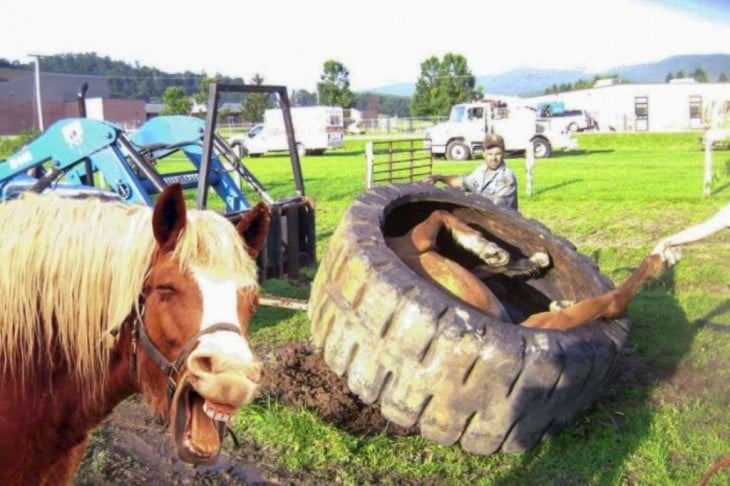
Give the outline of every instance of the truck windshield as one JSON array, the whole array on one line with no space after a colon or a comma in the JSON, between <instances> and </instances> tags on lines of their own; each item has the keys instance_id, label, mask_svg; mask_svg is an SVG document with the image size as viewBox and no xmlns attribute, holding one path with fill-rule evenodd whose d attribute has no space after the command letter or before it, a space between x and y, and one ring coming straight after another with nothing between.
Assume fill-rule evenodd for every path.
<instances>
[{"instance_id":1,"label":"truck windshield","mask_svg":"<svg viewBox=\"0 0 730 486\"><path fill-rule=\"evenodd\" d=\"M466 107L462 105L456 105L452 107L449 117L449 122L463 122L465 119L466 111Z\"/></svg>"}]
</instances>

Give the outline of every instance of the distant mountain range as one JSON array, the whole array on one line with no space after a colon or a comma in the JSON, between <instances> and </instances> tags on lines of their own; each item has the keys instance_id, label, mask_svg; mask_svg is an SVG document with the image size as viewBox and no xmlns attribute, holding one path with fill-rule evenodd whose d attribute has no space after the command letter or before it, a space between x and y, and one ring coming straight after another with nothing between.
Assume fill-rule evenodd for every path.
<instances>
[{"instance_id":1,"label":"distant mountain range","mask_svg":"<svg viewBox=\"0 0 730 486\"><path fill-rule=\"evenodd\" d=\"M544 93L546 89L554 85L571 84L581 80L592 80L597 75L615 75L634 83L664 83L669 73L675 74L680 71L689 77L698 68L703 70L711 82L716 82L723 73L730 78L730 54L709 54L705 55L688 55L674 56L652 63L620 66L598 73L581 70L537 69L522 68L495 75L476 76L476 83L486 93L508 96L536 96ZM364 91L386 95L411 97L415 90L415 83L397 83L370 89Z\"/></svg>"}]
</instances>

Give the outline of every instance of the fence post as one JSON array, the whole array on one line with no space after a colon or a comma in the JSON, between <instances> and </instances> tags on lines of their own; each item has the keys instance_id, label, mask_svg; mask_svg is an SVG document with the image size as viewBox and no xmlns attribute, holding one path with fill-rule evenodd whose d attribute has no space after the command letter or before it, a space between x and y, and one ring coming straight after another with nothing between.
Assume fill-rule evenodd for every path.
<instances>
[{"instance_id":1,"label":"fence post","mask_svg":"<svg viewBox=\"0 0 730 486\"><path fill-rule=\"evenodd\" d=\"M713 136L707 131L704 138L704 174L703 195L706 197L711 196L712 188L713 171L712 167L713 163L712 158Z\"/></svg>"},{"instance_id":2,"label":"fence post","mask_svg":"<svg viewBox=\"0 0 730 486\"><path fill-rule=\"evenodd\" d=\"M366 189L371 189L373 186L373 173L374 155L373 142L369 140L366 144Z\"/></svg>"},{"instance_id":3,"label":"fence post","mask_svg":"<svg viewBox=\"0 0 730 486\"><path fill-rule=\"evenodd\" d=\"M529 140L525 149L526 169L526 192L528 196L532 196L533 192L534 161L534 148L532 143Z\"/></svg>"}]
</instances>

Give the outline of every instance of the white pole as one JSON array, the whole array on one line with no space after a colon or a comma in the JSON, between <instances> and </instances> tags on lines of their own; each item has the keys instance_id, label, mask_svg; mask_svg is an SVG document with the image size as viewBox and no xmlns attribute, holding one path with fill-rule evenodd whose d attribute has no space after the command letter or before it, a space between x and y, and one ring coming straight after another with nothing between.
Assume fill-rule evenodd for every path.
<instances>
[{"instance_id":1,"label":"white pole","mask_svg":"<svg viewBox=\"0 0 730 486\"><path fill-rule=\"evenodd\" d=\"M525 150L526 164L525 163L526 171L526 192L528 196L533 196L534 163L534 146L532 142L528 139Z\"/></svg>"},{"instance_id":2,"label":"white pole","mask_svg":"<svg viewBox=\"0 0 730 486\"><path fill-rule=\"evenodd\" d=\"M368 141L366 144L366 189L369 189L373 187L373 175L374 153L373 141Z\"/></svg>"},{"instance_id":3,"label":"white pole","mask_svg":"<svg viewBox=\"0 0 730 486\"><path fill-rule=\"evenodd\" d=\"M38 119L39 131L42 132L44 131L44 126L42 108L41 95L40 84L39 55L35 54L29 54L29 57L33 57L35 64L35 81L36 101L37 105Z\"/></svg>"},{"instance_id":4,"label":"white pole","mask_svg":"<svg viewBox=\"0 0 730 486\"><path fill-rule=\"evenodd\" d=\"M714 140L711 132L707 131L704 138L705 145L704 150L704 174L703 195L706 197L710 196L712 192L713 172L712 164L713 165L712 149Z\"/></svg>"}]
</instances>

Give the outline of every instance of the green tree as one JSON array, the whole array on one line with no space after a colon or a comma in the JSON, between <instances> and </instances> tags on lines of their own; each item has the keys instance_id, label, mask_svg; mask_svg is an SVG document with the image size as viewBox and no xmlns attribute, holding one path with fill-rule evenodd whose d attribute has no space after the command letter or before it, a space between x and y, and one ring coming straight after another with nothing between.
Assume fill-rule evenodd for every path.
<instances>
[{"instance_id":1,"label":"green tree","mask_svg":"<svg viewBox=\"0 0 730 486\"><path fill-rule=\"evenodd\" d=\"M241 103L241 112L243 119L252 122L259 122L263 121L263 116L266 109L271 108L273 104L268 93L247 93ZM257 72L251 80L251 84L258 85L262 85L265 79Z\"/></svg>"},{"instance_id":2,"label":"green tree","mask_svg":"<svg viewBox=\"0 0 730 486\"><path fill-rule=\"evenodd\" d=\"M723 83L729 82L728 81L728 77L723 71L718 78L718 82Z\"/></svg>"},{"instance_id":3,"label":"green tree","mask_svg":"<svg viewBox=\"0 0 730 486\"><path fill-rule=\"evenodd\" d=\"M232 116L232 112L228 106L223 106L218 112L218 121L221 122L228 122L230 117Z\"/></svg>"},{"instance_id":4,"label":"green tree","mask_svg":"<svg viewBox=\"0 0 730 486\"><path fill-rule=\"evenodd\" d=\"M200 105L207 106L209 92L209 88L210 84L215 82L215 79L205 76L201 77L198 92L194 96L195 102Z\"/></svg>"},{"instance_id":5,"label":"green tree","mask_svg":"<svg viewBox=\"0 0 730 486\"><path fill-rule=\"evenodd\" d=\"M481 87L475 87L476 80L469 68L466 60L463 56L451 53L446 53L441 61L434 55L421 63L421 74L416 83L416 89L411 104L411 116L443 116L448 114L452 105L457 103L475 100L482 96Z\"/></svg>"},{"instance_id":6,"label":"green tree","mask_svg":"<svg viewBox=\"0 0 730 486\"><path fill-rule=\"evenodd\" d=\"M674 75L670 72L669 72L666 77L665 80L666 83L669 83L673 78L674 80Z\"/></svg>"},{"instance_id":7,"label":"green tree","mask_svg":"<svg viewBox=\"0 0 730 486\"><path fill-rule=\"evenodd\" d=\"M292 106L313 106L317 104L317 92L309 92L305 90L301 89L299 90L293 90L290 97L290 101Z\"/></svg>"},{"instance_id":8,"label":"green tree","mask_svg":"<svg viewBox=\"0 0 730 486\"><path fill-rule=\"evenodd\" d=\"M192 100L180 86L170 86L163 92L163 106L160 112L161 115L185 115L189 114L192 108Z\"/></svg>"},{"instance_id":9,"label":"green tree","mask_svg":"<svg viewBox=\"0 0 730 486\"><path fill-rule=\"evenodd\" d=\"M335 106L340 106L344 108L351 108L353 101L353 94L350 89L349 72L343 64L334 60L327 60L323 66L323 72L320 77L321 81L317 85L317 90L320 105Z\"/></svg>"},{"instance_id":10,"label":"green tree","mask_svg":"<svg viewBox=\"0 0 730 486\"><path fill-rule=\"evenodd\" d=\"M410 97L404 96L385 95L377 93L365 92L361 92L353 94L353 107L361 111L365 117L374 117L381 114L406 118L411 116L410 111Z\"/></svg>"},{"instance_id":11,"label":"green tree","mask_svg":"<svg viewBox=\"0 0 730 486\"><path fill-rule=\"evenodd\" d=\"M687 77L686 76L682 70L679 70L676 75L675 78L679 79L683 78Z\"/></svg>"},{"instance_id":12,"label":"green tree","mask_svg":"<svg viewBox=\"0 0 730 486\"><path fill-rule=\"evenodd\" d=\"M696 81L701 83L705 83L708 82L708 78L706 73L700 68L698 66L692 75L692 78Z\"/></svg>"},{"instance_id":13,"label":"green tree","mask_svg":"<svg viewBox=\"0 0 730 486\"><path fill-rule=\"evenodd\" d=\"M421 63L421 73L416 83L415 91L411 103L411 112L413 116L430 116L437 115L435 103L438 93L440 62L436 56L432 56Z\"/></svg>"}]
</instances>

